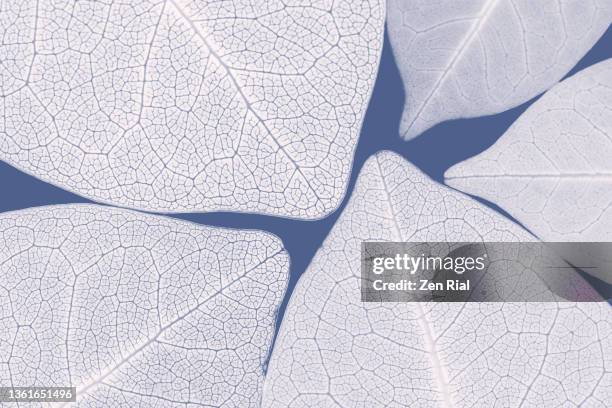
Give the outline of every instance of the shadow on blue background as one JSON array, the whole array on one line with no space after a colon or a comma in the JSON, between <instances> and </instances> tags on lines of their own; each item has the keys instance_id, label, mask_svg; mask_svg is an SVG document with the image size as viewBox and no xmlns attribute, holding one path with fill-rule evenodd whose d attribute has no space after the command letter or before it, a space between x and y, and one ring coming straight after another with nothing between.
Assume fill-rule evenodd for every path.
<instances>
[{"instance_id":1,"label":"shadow on blue background","mask_svg":"<svg viewBox=\"0 0 612 408\"><path fill-rule=\"evenodd\" d=\"M280 324L289 299L294 287L350 198L358 174L367 158L381 150L391 150L403 156L435 180L443 184L443 173L450 167L485 150L493 144L508 128L539 96L519 106L502 113L485 117L449 121L435 126L413 140L406 142L399 137L398 129L405 98L403 87L391 50L386 31L384 46L376 82L358 143L347 193L339 208L327 218L316 221L301 221L262 215L240 214L224 212L200 214L172 214L171 217L214 226L266 230L280 237L291 257L290 278L286 295L278 313L277 328ZM0 161L0 187L4 193L0 201L0 212L44 205L72 203L90 203L93 202L36 179ZM568 76L582 69L612 56L612 29L609 28L600 40L570 72ZM512 219L506 212L490 202L474 197L475 199ZM587 275L587 279L596 285L601 285ZM610 284L604 292L610 293Z\"/></svg>"}]
</instances>

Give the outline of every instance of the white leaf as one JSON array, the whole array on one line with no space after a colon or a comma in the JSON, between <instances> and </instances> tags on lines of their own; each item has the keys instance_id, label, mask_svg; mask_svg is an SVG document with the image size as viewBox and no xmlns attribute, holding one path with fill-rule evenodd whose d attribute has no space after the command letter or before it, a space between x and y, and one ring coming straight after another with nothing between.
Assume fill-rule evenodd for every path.
<instances>
[{"instance_id":1,"label":"white leaf","mask_svg":"<svg viewBox=\"0 0 612 408\"><path fill-rule=\"evenodd\" d=\"M485 198L499 205L544 241L612 241L612 58L584 70L557 85L531 106L493 146L482 153L449 169L445 176L447 183L456 188ZM612 259L607 255L608 268L591 270L597 277L612 283L609 264Z\"/></svg>"},{"instance_id":2,"label":"white leaf","mask_svg":"<svg viewBox=\"0 0 612 408\"><path fill-rule=\"evenodd\" d=\"M3 0L0 15L0 159L38 177L96 201L142 209L169 212L226 210L263 213L302 218L320 218L335 209L344 195L364 112L374 83L382 45L384 18L384 0L292 1L181 0L41 1Z\"/></svg>"},{"instance_id":3,"label":"white leaf","mask_svg":"<svg viewBox=\"0 0 612 408\"><path fill-rule=\"evenodd\" d=\"M288 258L279 240L265 233L212 228L135 212L85 205L37 208L0 215L0 386L76 386L78 406L101 407L180 407L194 406L259 407L263 378L262 367L270 347L276 311L284 293L287 280Z\"/></svg>"},{"instance_id":4,"label":"white leaf","mask_svg":"<svg viewBox=\"0 0 612 408\"><path fill-rule=\"evenodd\" d=\"M433 182L397 155L384 152L366 161L349 203L293 292L275 345L264 388L264 407L378 407L561 406L589 405L603 407L612 386L612 315L607 303L362 303L360 296L360 250L362 241L532 241L532 237L494 212L461 194Z\"/></svg>"},{"instance_id":5,"label":"white leaf","mask_svg":"<svg viewBox=\"0 0 612 408\"><path fill-rule=\"evenodd\" d=\"M406 92L406 100L400 131L404 138L411 139L438 123L451 119L480 116L501 112L524 102L549 88L561 79L593 45L609 26L612 19L612 2L608 0L572 0L566 1L544 0L469 0L465 1L445 0L440 1L418 0L412 1L388 0L388 26L390 39Z\"/></svg>"}]
</instances>

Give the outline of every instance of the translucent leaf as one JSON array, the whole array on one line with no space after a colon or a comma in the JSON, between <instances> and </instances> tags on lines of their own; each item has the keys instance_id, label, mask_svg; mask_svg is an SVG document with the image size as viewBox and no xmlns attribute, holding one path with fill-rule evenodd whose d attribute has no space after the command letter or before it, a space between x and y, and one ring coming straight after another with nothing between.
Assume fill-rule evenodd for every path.
<instances>
[{"instance_id":1,"label":"translucent leaf","mask_svg":"<svg viewBox=\"0 0 612 408\"><path fill-rule=\"evenodd\" d=\"M612 346L612 316L608 303L575 303L569 302L523 303L362 303L360 295L360 253L362 241L532 241L533 237L494 212L463 195L433 182L397 155L383 152L368 160L363 168L350 201L313 261L294 289L275 345L264 388L264 407L374 407L565 406L604 406L612 384L610 350Z\"/></svg>"},{"instance_id":2,"label":"translucent leaf","mask_svg":"<svg viewBox=\"0 0 612 408\"><path fill-rule=\"evenodd\" d=\"M319 218L334 210L344 195L359 132L376 74L382 44L384 20L384 0L294 1L173 0L163 1L55 1L29 2L6 0L0 10L0 159L38 177L96 201L141 209L174 212L226 210L265 213L298 218Z\"/></svg>"},{"instance_id":3,"label":"translucent leaf","mask_svg":"<svg viewBox=\"0 0 612 408\"><path fill-rule=\"evenodd\" d=\"M448 170L445 177L448 184L460 190L483 197L499 205L544 241L583 241L612 242L612 58L584 70L555 86L526 111L500 139L488 150ZM607 265L606 268L588 270L598 277L612 284L612 271L608 270L612 259L609 254L595 254L595 257L573 257L573 262L579 266Z\"/></svg>"},{"instance_id":4,"label":"translucent leaf","mask_svg":"<svg viewBox=\"0 0 612 408\"><path fill-rule=\"evenodd\" d=\"M596 42L612 22L612 2L605 0L538 1L520 0L412 1L388 0L388 26L390 39L406 92L406 102L399 130L406 139L413 138L437 123L451 119L486 115L500 112L521 104L552 86L562 78Z\"/></svg>"},{"instance_id":5,"label":"translucent leaf","mask_svg":"<svg viewBox=\"0 0 612 408\"><path fill-rule=\"evenodd\" d=\"M277 310L287 283L288 257L278 239L264 233L203 227L194 224L134 212L87 205L72 205L40 208L2 214L0 221L0 386L72 386L77 388L78 407L175 407L198 406L259 407L263 380L263 365L269 350Z\"/></svg>"}]
</instances>

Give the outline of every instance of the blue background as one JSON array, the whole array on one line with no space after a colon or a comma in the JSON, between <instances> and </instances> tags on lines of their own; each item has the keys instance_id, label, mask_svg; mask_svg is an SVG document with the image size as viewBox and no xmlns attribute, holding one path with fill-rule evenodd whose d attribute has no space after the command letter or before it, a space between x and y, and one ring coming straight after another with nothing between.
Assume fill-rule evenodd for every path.
<instances>
[{"instance_id":1,"label":"blue background","mask_svg":"<svg viewBox=\"0 0 612 408\"><path fill-rule=\"evenodd\" d=\"M521 105L500 114L477 118L448 121L433 127L412 141L406 142L399 137L399 124L405 97L403 85L385 32L384 44L379 71L358 143L347 193L340 207L332 214L324 219L316 221L301 221L262 215L242 214L223 212L200 214L173 214L169 216L202 224L225 227L267 230L280 237L291 258L290 278L286 296L279 310L277 328L282 318L288 301L297 281L320 246L350 198L357 177L366 159L382 149L394 151L413 163L432 178L443 184L443 174L449 167L485 150L493 144L508 128L540 95ZM0 187L3 194L0 200L0 212L44 205L93 202L36 179L0 161ZM572 75L578 71L612 56L612 27L567 75ZM586 276L607 298L612 292L611 287ZM475 199L512 219L506 212L490 202L474 197Z\"/></svg>"}]
</instances>

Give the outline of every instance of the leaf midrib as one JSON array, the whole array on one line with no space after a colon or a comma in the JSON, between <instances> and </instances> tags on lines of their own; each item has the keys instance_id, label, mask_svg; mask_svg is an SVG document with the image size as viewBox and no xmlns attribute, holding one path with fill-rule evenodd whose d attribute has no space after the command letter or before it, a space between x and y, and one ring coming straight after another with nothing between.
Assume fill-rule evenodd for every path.
<instances>
[{"instance_id":1,"label":"leaf midrib","mask_svg":"<svg viewBox=\"0 0 612 408\"><path fill-rule=\"evenodd\" d=\"M246 278L250 273L285 251L283 247L244 272L241 276L221 287L209 296L197 303L197 305L181 314L171 321L163 326L150 338L137 347L118 362L107 369L100 375L87 383L76 387L79 396L86 395L88 390L95 387L101 383L107 378L115 373L119 368L146 349L152 344L167 330L171 328L177 323L183 320L188 316L201 308L205 304L216 297L222 295L225 290ZM63 403L60 407L66 406Z\"/></svg>"},{"instance_id":2,"label":"leaf midrib","mask_svg":"<svg viewBox=\"0 0 612 408\"><path fill-rule=\"evenodd\" d=\"M284 146L279 142L265 122L254 109L239 85L237 80L233 74L232 69L223 60L213 47L209 43L205 36L195 23L185 12L175 0L165 0L172 4L181 17L185 20L207 48L212 56L218 61L227 73L228 77L234 86L237 92L245 104L247 110L253 114L258 121L264 128L271 139L293 165L297 173L301 176L308 187L319 202L323 201L318 193L295 160L286 150Z\"/></svg>"},{"instance_id":3,"label":"leaf midrib","mask_svg":"<svg viewBox=\"0 0 612 408\"><path fill-rule=\"evenodd\" d=\"M486 0L478 15L475 18L473 23L458 45L455 52L436 81L430 92L423 101L409 123L406 134L420 116L423 111L429 104L431 100L446 80L449 74L455 66L461 59L465 52L484 24L497 4L498 0Z\"/></svg>"},{"instance_id":4,"label":"leaf midrib","mask_svg":"<svg viewBox=\"0 0 612 408\"><path fill-rule=\"evenodd\" d=\"M578 180L585 179L590 179L608 181L612 182L612 173L561 173L557 174L553 173L535 173L533 174L480 174L456 176L446 176L445 180L477 179L501 178L502 179L519 179L523 178L536 179L574 179Z\"/></svg>"},{"instance_id":5,"label":"leaf midrib","mask_svg":"<svg viewBox=\"0 0 612 408\"><path fill-rule=\"evenodd\" d=\"M443 363L438 350L437 350L435 338L430 324L427 318L426 313L419 301L414 303L418 308L417 320L423 332L425 352L429 357L432 368L432 372L437 389L441 395L441 403L444 408L450 408L456 406L454 402L449 380L449 376L446 368ZM380 158L375 155L375 161L378 167L379 172L390 211L397 237L401 240L404 240L397 220L396 213L394 209L389 188L388 188L382 168L380 164Z\"/></svg>"}]
</instances>

